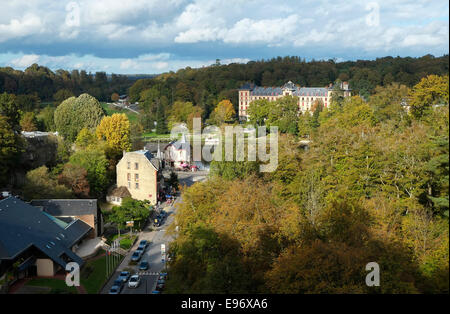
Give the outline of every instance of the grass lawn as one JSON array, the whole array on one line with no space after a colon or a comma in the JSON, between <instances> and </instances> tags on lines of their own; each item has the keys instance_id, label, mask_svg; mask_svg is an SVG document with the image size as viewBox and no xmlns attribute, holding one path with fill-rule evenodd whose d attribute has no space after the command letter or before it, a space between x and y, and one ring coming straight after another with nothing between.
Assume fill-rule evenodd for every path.
<instances>
[{"instance_id":1,"label":"grass lawn","mask_svg":"<svg viewBox=\"0 0 450 314\"><path fill-rule=\"evenodd\" d=\"M29 286L33 286L46 287L52 288L49 294L77 294L78 292L75 287L71 287L67 286L64 280L49 278L35 278L30 281L25 285Z\"/></svg>"},{"instance_id":2,"label":"grass lawn","mask_svg":"<svg viewBox=\"0 0 450 314\"><path fill-rule=\"evenodd\" d=\"M130 121L130 122L134 122L138 120L138 115L129 110L123 109L125 110L120 110L119 108L115 109L114 110L114 106L112 104L111 106L104 102L102 102L101 105L105 110L108 116L109 116L115 113L125 113Z\"/></svg>"},{"instance_id":3,"label":"grass lawn","mask_svg":"<svg viewBox=\"0 0 450 314\"><path fill-rule=\"evenodd\" d=\"M81 271L81 276L80 281L88 293L89 294L95 294L99 293L102 287L106 280L106 255L98 258L87 261ZM102 250L101 253L105 253Z\"/></svg>"},{"instance_id":4,"label":"grass lawn","mask_svg":"<svg viewBox=\"0 0 450 314\"><path fill-rule=\"evenodd\" d=\"M144 133L142 136L146 138L170 138L170 135L172 134L158 134L154 132L150 132L148 133Z\"/></svg>"}]
</instances>

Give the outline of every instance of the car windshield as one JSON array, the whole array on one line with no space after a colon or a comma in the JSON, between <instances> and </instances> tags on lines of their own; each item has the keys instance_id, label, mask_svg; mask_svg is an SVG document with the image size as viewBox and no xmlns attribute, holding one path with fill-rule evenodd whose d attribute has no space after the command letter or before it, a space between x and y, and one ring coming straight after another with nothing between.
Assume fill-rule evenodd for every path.
<instances>
[{"instance_id":1,"label":"car windshield","mask_svg":"<svg viewBox=\"0 0 450 314\"><path fill-rule=\"evenodd\" d=\"M139 279L137 277L131 277L130 282L135 282Z\"/></svg>"},{"instance_id":2,"label":"car windshield","mask_svg":"<svg viewBox=\"0 0 450 314\"><path fill-rule=\"evenodd\" d=\"M126 276L129 274L127 272L123 272L122 271L121 276Z\"/></svg>"}]
</instances>

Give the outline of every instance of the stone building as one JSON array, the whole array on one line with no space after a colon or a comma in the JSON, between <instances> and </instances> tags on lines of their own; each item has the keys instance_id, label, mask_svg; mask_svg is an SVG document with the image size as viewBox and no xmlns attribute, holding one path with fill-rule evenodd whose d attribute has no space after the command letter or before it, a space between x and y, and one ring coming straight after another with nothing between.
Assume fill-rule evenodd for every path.
<instances>
[{"instance_id":1,"label":"stone building","mask_svg":"<svg viewBox=\"0 0 450 314\"><path fill-rule=\"evenodd\" d=\"M126 187L132 198L139 200L148 200L152 204L156 204L159 192L163 186L164 179L160 171L161 167L161 161L153 156L147 149L131 152L124 152L122 158L119 162L116 167L117 176L116 185L117 188Z\"/></svg>"},{"instance_id":2,"label":"stone building","mask_svg":"<svg viewBox=\"0 0 450 314\"><path fill-rule=\"evenodd\" d=\"M249 116L247 111L250 103L255 100L265 99L269 101L275 101L287 95L298 97L298 107L300 112L311 111L316 100L322 100L324 107L328 107L330 103L333 90L333 86L331 85L324 87L299 87L290 81L281 87L260 87L253 84L246 84L239 89L239 120L248 120ZM351 96L351 91L347 82L342 82L340 87L343 91L344 97L348 97Z\"/></svg>"}]
</instances>

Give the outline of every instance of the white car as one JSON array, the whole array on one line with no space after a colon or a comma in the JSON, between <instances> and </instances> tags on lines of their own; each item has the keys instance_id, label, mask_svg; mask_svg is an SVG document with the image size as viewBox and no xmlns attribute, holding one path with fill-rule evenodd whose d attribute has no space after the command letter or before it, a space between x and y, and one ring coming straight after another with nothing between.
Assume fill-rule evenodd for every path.
<instances>
[{"instance_id":1,"label":"white car","mask_svg":"<svg viewBox=\"0 0 450 314\"><path fill-rule=\"evenodd\" d=\"M131 288L137 288L139 286L140 282L140 280L141 280L139 275L134 275L132 276L131 276L128 283L128 287Z\"/></svg>"}]
</instances>

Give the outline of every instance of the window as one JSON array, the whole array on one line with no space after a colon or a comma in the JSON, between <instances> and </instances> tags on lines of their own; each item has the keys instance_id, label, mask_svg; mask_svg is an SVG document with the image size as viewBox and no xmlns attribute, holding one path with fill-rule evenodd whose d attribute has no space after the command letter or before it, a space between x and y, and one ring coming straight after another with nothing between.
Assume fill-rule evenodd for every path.
<instances>
[{"instance_id":1,"label":"window","mask_svg":"<svg viewBox=\"0 0 450 314\"><path fill-rule=\"evenodd\" d=\"M131 179L131 174L129 173L127 173L127 181L130 181Z\"/></svg>"},{"instance_id":2,"label":"window","mask_svg":"<svg viewBox=\"0 0 450 314\"><path fill-rule=\"evenodd\" d=\"M138 170L139 168L139 164L137 163L135 163L135 170Z\"/></svg>"},{"instance_id":3,"label":"window","mask_svg":"<svg viewBox=\"0 0 450 314\"><path fill-rule=\"evenodd\" d=\"M130 169L131 165L130 167L130 162L127 162L127 169Z\"/></svg>"},{"instance_id":4,"label":"window","mask_svg":"<svg viewBox=\"0 0 450 314\"><path fill-rule=\"evenodd\" d=\"M139 183L135 183L135 188L138 189L139 189Z\"/></svg>"},{"instance_id":5,"label":"window","mask_svg":"<svg viewBox=\"0 0 450 314\"><path fill-rule=\"evenodd\" d=\"M128 181L128 188L131 188L131 183L132 182Z\"/></svg>"},{"instance_id":6,"label":"window","mask_svg":"<svg viewBox=\"0 0 450 314\"><path fill-rule=\"evenodd\" d=\"M135 174L135 181L139 181L139 174Z\"/></svg>"}]
</instances>

